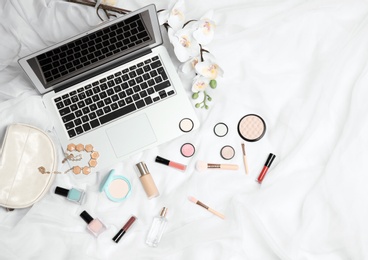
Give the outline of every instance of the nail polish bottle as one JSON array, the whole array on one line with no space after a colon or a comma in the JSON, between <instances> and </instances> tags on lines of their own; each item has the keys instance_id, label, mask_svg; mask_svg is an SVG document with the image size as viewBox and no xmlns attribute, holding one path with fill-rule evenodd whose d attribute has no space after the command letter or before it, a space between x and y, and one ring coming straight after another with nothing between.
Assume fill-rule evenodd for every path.
<instances>
[{"instance_id":1,"label":"nail polish bottle","mask_svg":"<svg viewBox=\"0 0 368 260\"><path fill-rule=\"evenodd\" d=\"M72 188L70 190L57 186L55 189L55 194L57 194L66 197L68 200L78 204L82 204L84 200L85 196L85 192L83 190Z\"/></svg>"},{"instance_id":2,"label":"nail polish bottle","mask_svg":"<svg viewBox=\"0 0 368 260\"><path fill-rule=\"evenodd\" d=\"M148 198L149 199L159 196L159 192L151 175L145 163L143 162L139 162L141 163L136 164L136 166L138 170L138 176L140 180Z\"/></svg>"},{"instance_id":3,"label":"nail polish bottle","mask_svg":"<svg viewBox=\"0 0 368 260\"><path fill-rule=\"evenodd\" d=\"M166 227L167 221L168 223L166 216L167 212L167 208L165 207L164 206L160 214L160 215L154 218L146 239L146 244L152 247L157 247L160 241Z\"/></svg>"},{"instance_id":4,"label":"nail polish bottle","mask_svg":"<svg viewBox=\"0 0 368 260\"><path fill-rule=\"evenodd\" d=\"M87 224L87 229L96 237L104 231L106 230L106 226L98 219L94 219L85 211L83 211L80 215L80 216L88 225Z\"/></svg>"}]
</instances>

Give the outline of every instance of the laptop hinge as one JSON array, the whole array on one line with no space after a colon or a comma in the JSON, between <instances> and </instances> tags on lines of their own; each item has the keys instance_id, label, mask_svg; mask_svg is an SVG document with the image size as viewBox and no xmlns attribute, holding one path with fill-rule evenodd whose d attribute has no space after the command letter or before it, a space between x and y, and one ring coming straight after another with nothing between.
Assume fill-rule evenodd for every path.
<instances>
[{"instance_id":1,"label":"laptop hinge","mask_svg":"<svg viewBox=\"0 0 368 260\"><path fill-rule=\"evenodd\" d=\"M103 73L114 68L134 60L147 54L152 53L152 49L145 49L147 50L142 50L138 53L133 54L128 57L121 57L114 60L107 64L101 65L98 69L88 73L84 75L80 75L76 76L76 78L69 81L61 86L55 90L56 93L75 85L88 79Z\"/></svg>"}]
</instances>

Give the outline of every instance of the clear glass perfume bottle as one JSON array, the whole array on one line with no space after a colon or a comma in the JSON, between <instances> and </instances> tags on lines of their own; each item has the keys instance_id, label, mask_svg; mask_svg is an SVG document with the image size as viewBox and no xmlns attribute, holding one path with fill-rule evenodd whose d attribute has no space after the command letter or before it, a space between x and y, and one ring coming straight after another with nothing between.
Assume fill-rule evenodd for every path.
<instances>
[{"instance_id":1,"label":"clear glass perfume bottle","mask_svg":"<svg viewBox=\"0 0 368 260\"><path fill-rule=\"evenodd\" d=\"M160 241L164 231L166 227L167 221L168 223L166 216L167 212L167 208L165 207L164 206L160 214L160 215L154 218L150 229L147 236L146 243L147 244L152 247L157 247Z\"/></svg>"}]
</instances>

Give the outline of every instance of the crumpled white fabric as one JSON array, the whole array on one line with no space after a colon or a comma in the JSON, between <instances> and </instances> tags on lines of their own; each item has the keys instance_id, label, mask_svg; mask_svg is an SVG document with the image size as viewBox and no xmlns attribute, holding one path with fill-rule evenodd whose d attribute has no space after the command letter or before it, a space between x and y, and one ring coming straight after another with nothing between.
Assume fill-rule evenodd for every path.
<instances>
[{"instance_id":1,"label":"crumpled white fabric","mask_svg":"<svg viewBox=\"0 0 368 260\"><path fill-rule=\"evenodd\" d=\"M108 171L79 177L71 174L58 175L54 185L83 188L87 191L87 202L81 206L72 204L52 191L33 207L8 213L0 209L0 259L7 259L200 259L325 260L368 259L368 196L366 167L368 122L366 114L368 110L368 76L367 71L368 49L368 3L362 0L282 1L200 1L188 0L187 5L187 18L200 18L209 8L214 9L217 23L215 38L208 47L224 71L224 77L218 79L218 87L209 93L213 99L208 110L196 110L202 124L198 131L187 134L171 142L136 155L112 167L131 181L133 191L130 198L119 204L109 201L104 194L98 192L99 184ZM28 123L49 131L57 143L41 99L17 64L17 59L97 25L100 21L93 8L76 5L59 0L39 1L9 1L0 3L0 141L7 125L13 122ZM266 121L267 129L264 138L258 142L246 144L250 175L245 175L242 163L241 140L236 129L239 119L249 113L257 113ZM149 248L144 242L153 217L157 215L163 206L168 207L168 225L158 249ZM158 198L148 201L132 166L139 161L145 161L153 176L161 194ZM79 215L84 209L107 224L107 231L96 239L86 231L86 225ZM239 163L239 171L208 171L201 173L194 168L197 159L213 163ZM117 245L111 239L133 213L139 219ZM154 162L156 154L187 165L187 171L183 173ZM270 151L277 156L261 186L255 181ZM226 216L224 221L189 201L187 196L193 196ZM189 141L197 147L193 158L184 158L179 151L181 144ZM224 161L218 153L223 145L232 145L237 152L231 161ZM218 121L229 125L229 132L223 139L214 135L213 128ZM118 6L133 10L152 2L144 1L117 1ZM156 2L158 10L168 8L169 0ZM190 80L180 73L190 98ZM165 45L173 56L173 51L164 32ZM179 62L172 56L175 64Z\"/></svg>"}]
</instances>

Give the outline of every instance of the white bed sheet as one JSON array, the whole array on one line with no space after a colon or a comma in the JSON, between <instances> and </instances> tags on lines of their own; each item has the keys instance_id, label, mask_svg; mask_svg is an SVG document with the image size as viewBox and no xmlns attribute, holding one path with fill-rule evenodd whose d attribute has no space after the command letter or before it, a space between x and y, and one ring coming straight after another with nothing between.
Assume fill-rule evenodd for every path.
<instances>
[{"instance_id":1,"label":"white bed sheet","mask_svg":"<svg viewBox=\"0 0 368 260\"><path fill-rule=\"evenodd\" d=\"M122 203L111 202L98 189L99 184L108 171L101 171L82 178L70 174L58 175L53 186L79 187L87 190L87 203L81 206L69 202L53 193L53 187L43 199L30 208L10 212L0 209L0 259L240 259L305 259L322 260L368 259L368 191L367 187L368 127L368 75L367 71L368 49L368 2L360 0L268 1L233 0L227 1L186 1L188 18L198 18L209 9L214 9L217 25L215 38L209 47L226 73L219 80L217 90L210 92L213 99L208 110L196 109L202 124L199 130L185 135L171 142L133 156L129 159L111 167L130 179L133 189L131 197ZM19 122L31 124L47 131L57 141L52 131L52 124L44 109L41 98L17 64L19 58L97 25L99 21L93 9L59 0L29 1L3 0L0 4L0 142L8 124ZM263 117L267 125L266 135L260 142L246 144L251 175L245 175L242 163L241 140L236 129L239 119L249 113L256 113ZM158 248L150 248L143 243L153 217L157 215L163 206L168 207L169 224ZM223 145L232 145L237 153L230 162L240 165L239 171L208 171L202 174L194 168L197 160L219 163L226 163L218 153ZM161 197L148 201L132 167L139 161L145 161L153 175L161 193ZM103 220L108 230L96 239L86 231L86 225L78 215L84 209ZM153 162L156 154L189 165L185 173ZM117 245L111 239L133 213L139 220ZM277 155L276 159L261 186L255 181L270 151ZM222 220L190 202L187 196L193 196L226 215L226 219ZM191 158L184 158L179 151L181 145L186 142L194 143L197 153ZM217 122L225 122L229 127L229 133L223 138L216 137L211 130ZM152 3L148 1L121 1L117 5L131 10ZM168 8L169 0L155 2L159 10ZM187 77L181 75L188 89L188 98L191 94ZM166 41L166 45L173 54L171 45Z\"/></svg>"}]
</instances>

